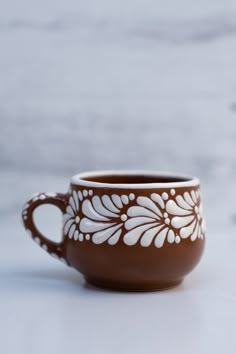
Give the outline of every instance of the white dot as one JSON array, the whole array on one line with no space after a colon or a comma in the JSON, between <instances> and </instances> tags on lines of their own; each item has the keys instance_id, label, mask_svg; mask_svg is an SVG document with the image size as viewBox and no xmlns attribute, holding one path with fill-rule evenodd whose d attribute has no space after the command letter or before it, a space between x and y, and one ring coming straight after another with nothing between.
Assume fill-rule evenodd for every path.
<instances>
[{"instance_id":1,"label":"white dot","mask_svg":"<svg viewBox=\"0 0 236 354\"><path fill-rule=\"evenodd\" d=\"M170 219L168 218L166 218L165 221L166 224L170 224Z\"/></svg>"},{"instance_id":2,"label":"white dot","mask_svg":"<svg viewBox=\"0 0 236 354\"><path fill-rule=\"evenodd\" d=\"M132 200L136 199L135 198L135 195L132 193L129 194L129 199Z\"/></svg>"},{"instance_id":3,"label":"white dot","mask_svg":"<svg viewBox=\"0 0 236 354\"><path fill-rule=\"evenodd\" d=\"M43 246L42 244L42 248L46 251L48 251L48 248L46 244L44 244Z\"/></svg>"},{"instance_id":4,"label":"white dot","mask_svg":"<svg viewBox=\"0 0 236 354\"><path fill-rule=\"evenodd\" d=\"M70 231L68 235L69 239L73 239L73 237L74 233L71 232Z\"/></svg>"},{"instance_id":5,"label":"white dot","mask_svg":"<svg viewBox=\"0 0 236 354\"><path fill-rule=\"evenodd\" d=\"M23 219L24 217L24 220L27 220L27 215L24 215Z\"/></svg>"},{"instance_id":6,"label":"white dot","mask_svg":"<svg viewBox=\"0 0 236 354\"><path fill-rule=\"evenodd\" d=\"M24 210L23 213L23 215L26 215L27 214L27 210Z\"/></svg>"},{"instance_id":7,"label":"white dot","mask_svg":"<svg viewBox=\"0 0 236 354\"><path fill-rule=\"evenodd\" d=\"M83 194L85 198L86 197L88 196L88 191L87 190L83 190Z\"/></svg>"},{"instance_id":8,"label":"white dot","mask_svg":"<svg viewBox=\"0 0 236 354\"><path fill-rule=\"evenodd\" d=\"M46 192L46 196L51 197L56 197L56 193L50 192L48 192L47 194Z\"/></svg>"},{"instance_id":9,"label":"white dot","mask_svg":"<svg viewBox=\"0 0 236 354\"><path fill-rule=\"evenodd\" d=\"M34 240L39 246L41 243L40 239L37 237L35 237Z\"/></svg>"},{"instance_id":10,"label":"white dot","mask_svg":"<svg viewBox=\"0 0 236 354\"><path fill-rule=\"evenodd\" d=\"M174 196L176 192L175 193L175 189L171 189L170 192L171 195Z\"/></svg>"},{"instance_id":11,"label":"white dot","mask_svg":"<svg viewBox=\"0 0 236 354\"><path fill-rule=\"evenodd\" d=\"M168 198L168 194L165 192L162 193L162 198L163 200L167 200Z\"/></svg>"},{"instance_id":12,"label":"white dot","mask_svg":"<svg viewBox=\"0 0 236 354\"><path fill-rule=\"evenodd\" d=\"M180 240L180 236L177 235L175 238L175 242L178 243L180 243L181 239Z\"/></svg>"},{"instance_id":13,"label":"white dot","mask_svg":"<svg viewBox=\"0 0 236 354\"><path fill-rule=\"evenodd\" d=\"M46 196L43 194L39 196L39 199L42 200L46 199Z\"/></svg>"},{"instance_id":14,"label":"white dot","mask_svg":"<svg viewBox=\"0 0 236 354\"><path fill-rule=\"evenodd\" d=\"M88 234L85 235L86 240L90 240L90 235Z\"/></svg>"},{"instance_id":15,"label":"white dot","mask_svg":"<svg viewBox=\"0 0 236 354\"><path fill-rule=\"evenodd\" d=\"M166 211L164 214L165 219L166 218L168 218L168 213Z\"/></svg>"},{"instance_id":16,"label":"white dot","mask_svg":"<svg viewBox=\"0 0 236 354\"><path fill-rule=\"evenodd\" d=\"M75 221L78 225L79 222L80 220L80 217L78 216L76 216Z\"/></svg>"},{"instance_id":17,"label":"white dot","mask_svg":"<svg viewBox=\"0 0 236 354\"><path fill-rule=\"evenodd\" d=\"M198 210L199 210L197 206L196 205L194 209L196 214L197 212L198 214Z\"/></svg>"},{"instance_id":18,"label":"white dot","mask_svg":"<svg viewBox=\"0 0 236 354\"><path fill-rule=\"evenodd\" d=\"M121 214L121 219L122 221L126 221L127 219L127 215L123 214L122 216Z\"/></svg>"},{"instance_id":19,"label":"white dot","mask_svg":"<svg viewBox=\"0 0 236 354\"><path fill-rule=\"evenodd\" d=\"M79 235L79 241L81 241L82 242L84 238L83 234L81 232Z\"/></svg>"},{"instance_id":20,"label":"white dot","mask_svg":"<svg viewBox=\"0 0 236 354\"><path fill-rule=\"evenodd\" d=\"M89 195L92 196L93 195L93 191L91 190L89 190Z\"/></svg>"}]
</instances>

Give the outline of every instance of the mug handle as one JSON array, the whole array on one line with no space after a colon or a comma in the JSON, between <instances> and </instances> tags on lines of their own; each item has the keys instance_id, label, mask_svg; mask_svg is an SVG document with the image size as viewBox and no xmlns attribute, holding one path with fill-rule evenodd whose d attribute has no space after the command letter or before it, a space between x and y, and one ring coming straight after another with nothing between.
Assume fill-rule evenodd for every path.
<instances>
[{"instance_id":1,"label":"mug handle","mask_svg":"<svg viewBox=\"0 0 236 354\"><path fill-rule=\"evenodd\" d=\"M67 194L55 193L39 193L33 196L24 206L22 212L22 216L23 224L25 228L28 232L34 241L53 257L58 259L69 266L69 263L64 254L63 241L58 243L50 240L43 235L37 228L34 222L33 213L36 208L42 205L46 204L50 204L54 205L60 209L63 214L65 213L67 201Z\"/></svg>"}]
</instances>

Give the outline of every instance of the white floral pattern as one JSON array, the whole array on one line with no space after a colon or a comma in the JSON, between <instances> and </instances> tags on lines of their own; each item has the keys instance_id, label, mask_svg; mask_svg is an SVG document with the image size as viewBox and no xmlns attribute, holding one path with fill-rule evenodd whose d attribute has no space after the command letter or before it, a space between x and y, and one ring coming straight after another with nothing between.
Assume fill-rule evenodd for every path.
<instances>
[{"instance_id":1,"label":"white floral pattern","mask_svg":"<svg viewBox=\"0 0 236 354\"><path fill-rule=\"evenodd\" d=\"M68 235L69 238L72 239L83 241L84 237L84 236L79 230L78 226L80 222L79 212L81 207L81 204L84 198L85 197L90 196L94 193L93 192L92 190L86 191L88 190L78 191L78 192L74 190L70 192L68 207L67 205L66 212L63 218L63 225L64 234ZM88 236L85 238L88 239Z\"/></svg>"},{"instance_id":2,"label":"white floral pattern","mask_svg":"<svg viewBox=\"0 0 236 354\"><path fill-rule=\"evenodd\" d=\"M170 244L174 242L179 243L180 241L180 237L175 235L174 231L169 227L170 223L169 215L165 211L165 205L163 200L161 196L155 193L152 193L151 198L147 197L137 197L137 206L133 206L128 209L128 213L129 219L126 221L125 226L126 230L130 230L124 235L124 243L127 245L133 245L137 243L140 238L140 244L144 247L149 247L155 237L154 245L158 248L162 247L166 238Z\"/></svg>"},{"instance_id":3,"label":"white floral pattern","mask_svg":"<svg viewBox=\"0 0 236 354\"><path fill-rule=\"evenodd\" d=\"M95 244L99 244L107 241L111 246L117 243L121 235L124 223L127 219L127 214L122 213L122 209L132 200L134 199L134 195L130 194L129 196L125 195L118 196L114 193L111 197L107 195L103 195L102 197L95 196L90 200L86 199L82 205L82 211L85 216L81 221L80 226L80 231L87 233L93 233L92 240Z\"/></svg>"},{"instance_id":4,"label":"white floral pattern","mask_svg":"<svg viewBox=\"0 0 236 354\"><path fill-rule=\"evenodd\" d=\"M200 198L200 194L198 190L196 191L192 190L191 192L186 192L182 195L178 195L174 200L169 200L166 205L166 209L173 217L171 221L171 224L174 228L179 229L179 233L182 239L190 237L192 241L197 240L195 239L199 238L203 239L206 229L205 222L203 218L202 205Z\"/></svg>"},{"instance_id":5,"label":"white floral pattern","mask_svg":"<svg viewBox=\"0 0 236 354\"><path fill-rule=\"evenodd\" d=\"M204 238L206 230L202 212L202 207L199 189L177 194L175 189L161 193L151 193L150 197L144 196L140 196L136 197L133 193L121 195L115 194L110 196L106 194L101 196L93 195L93 190L71 191L68 204L64 218L64 233L71 239L82 241L90 240L95 244L101 244L106 242L110 245L115 245L120 240L121 236L124 243L128 246L136 245L139 242L142 247L147 247L153 244L160 249L166 242L170 244L175 243L179 244L183 239L190 238L191 241Z\"/></svg>"}]
</instances>

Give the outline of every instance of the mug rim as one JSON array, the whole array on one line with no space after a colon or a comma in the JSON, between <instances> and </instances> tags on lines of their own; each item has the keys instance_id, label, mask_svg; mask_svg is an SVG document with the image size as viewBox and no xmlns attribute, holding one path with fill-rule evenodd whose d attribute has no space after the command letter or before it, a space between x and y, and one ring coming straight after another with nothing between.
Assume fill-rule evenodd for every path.
<instances>
[{"instance_id":1,"label":"mug rim","mask_svg":"<svg viewBox=\"0 0 236 354\"><path fill-rule=\"evenodd\" d=\"M200 185L200 180L196 177L183 174L163 171L147 170L102 170L98 171L89 171L77 174L71 177L71 184L79 186L88 187L104 188L117 189L144 189L169 188L192 187ZM136 176L134 175L145 177L169 178L183 179L182 181L170 182L158 182L136 183L114 183L91 181L85 179L87 178L107 176L124 176L122 175L129 176Z\"/></svg>"}]
</instances>

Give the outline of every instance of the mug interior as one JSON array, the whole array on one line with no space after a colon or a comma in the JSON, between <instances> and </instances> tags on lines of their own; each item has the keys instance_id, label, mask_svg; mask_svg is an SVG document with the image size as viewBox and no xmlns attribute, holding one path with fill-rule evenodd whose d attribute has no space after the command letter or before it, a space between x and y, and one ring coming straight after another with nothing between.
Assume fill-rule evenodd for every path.
<instances>
[{"instance_id":1,"label":"mug interior","mask_svg":"<svg viewBox=\"0 0 236 354\"><path fill-rule=\"evenodd\" d=\"M81 177L81 180L92 182L111 184L140 184L161 183L166 183L185 182L191 180L187 178L176 177L170 176L157 176L153 175L137 174L131 175L127 174L117 175L113 174L109 175L101 175L103 174L95 176Z\"/></svg>"},{"instance_id":2,"label":"mug interior","mask_svg":"<svg viewBox=\"0 0 236 354\"><path fill-rule=\"evenodd\" d=\"M121 171L111 171L89 172L83 173L73 176L71 182L76 185L80 185L85 187L122 188L167 188L182 187L191 186L195 186L200 184L199 180L195 177L192 177L170 173L150 171Z\"/></svg>"}]
</instances>

